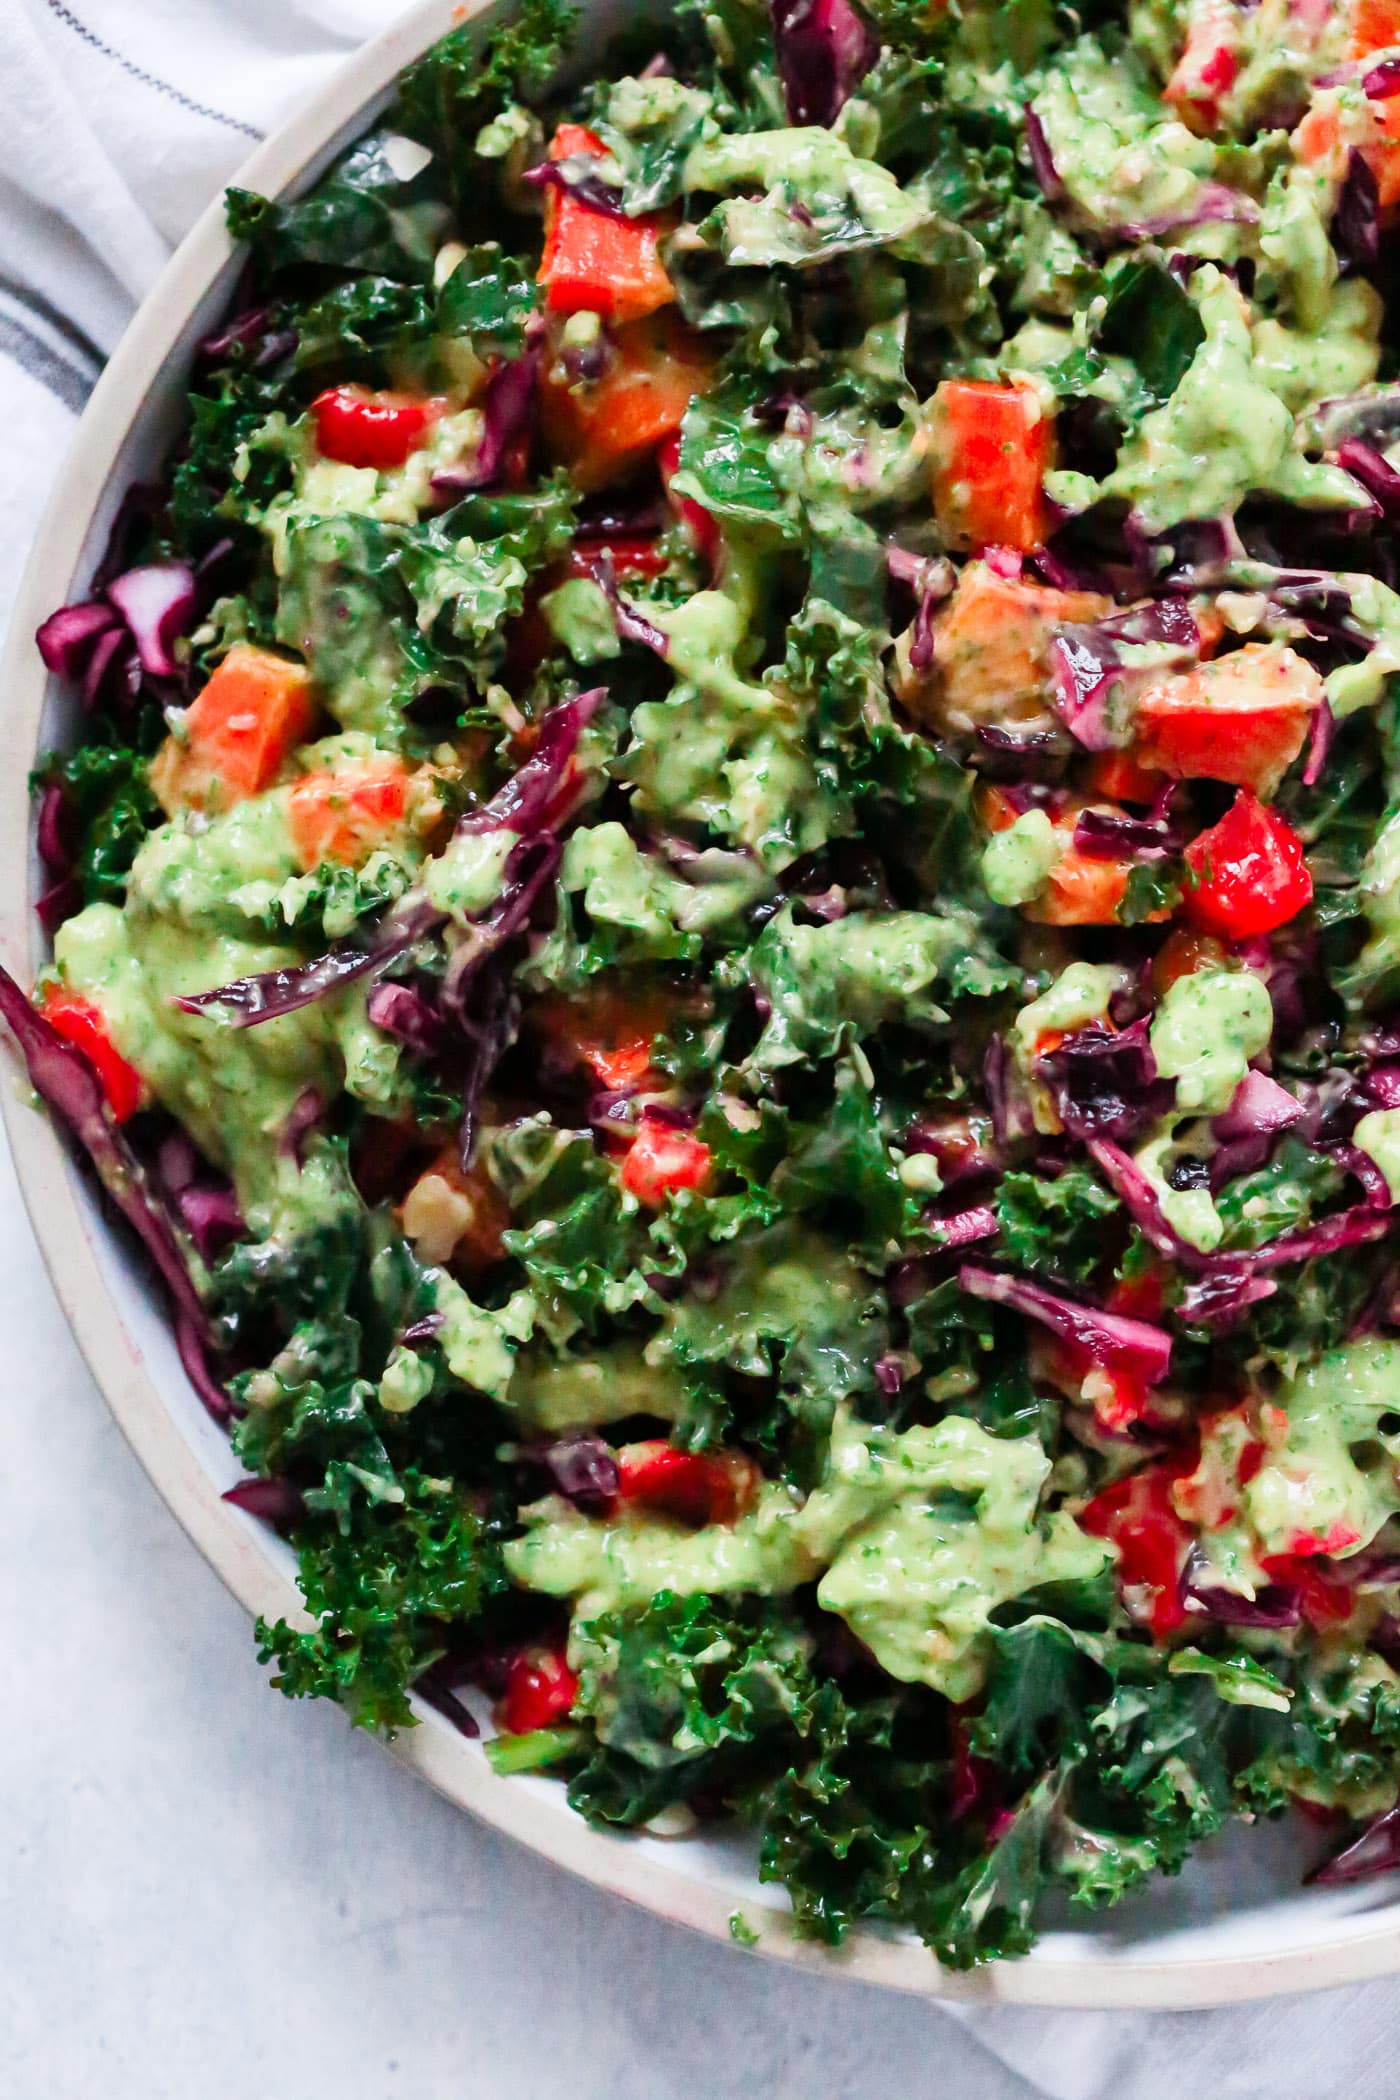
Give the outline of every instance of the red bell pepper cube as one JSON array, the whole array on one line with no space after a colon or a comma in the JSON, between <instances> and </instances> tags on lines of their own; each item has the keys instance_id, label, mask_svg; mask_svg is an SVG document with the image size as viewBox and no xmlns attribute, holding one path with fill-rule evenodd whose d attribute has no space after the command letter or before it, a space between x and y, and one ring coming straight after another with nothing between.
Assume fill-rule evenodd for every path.
<instances>
[{"instance_id":1,"label":"red bell pepper cube","mask_svg":"<svg viewBox=\"0 0 1400 2100\"><path fill-rule=\"evenodd\" d=\"M1313 884L1300 839L1284 817L1242 789L1224 818L1191 842L1185 853L1189 881L1182 908L1191 923L1233 942L1267 934L1290 921L1312 901Z\"/></svg>"},{"instance_id":2,"label":"red bell pepper cube","mask_svg":"<svg viewBox=\"0 0 1400 2100\"><path fill-rule=\"evenodd\" d=\"M318 451L327 459L358 468L390 469L400 467L421 445L431 425L441 416L446 404L438 399L422 399L386 391L376 393L353 385L341 385L323 392L311 405Z\"/></svg>"},{"instance_id":3,"label":"red bell pepper cube","mask_svg":"<svg viewBox=\"0 0 1400 2100\"><path fill-rule=\"evenodd\" d=\"M104 1016L94 1003L62 987L53 985L46 989L41 1004L43 1015L55 1032L81 1052L95 1072L114 1122L125 1122L139 1109L145 1097L145 1085L138 1071L121 1055L110 1035Z\"/></svg>"}]
</instances>

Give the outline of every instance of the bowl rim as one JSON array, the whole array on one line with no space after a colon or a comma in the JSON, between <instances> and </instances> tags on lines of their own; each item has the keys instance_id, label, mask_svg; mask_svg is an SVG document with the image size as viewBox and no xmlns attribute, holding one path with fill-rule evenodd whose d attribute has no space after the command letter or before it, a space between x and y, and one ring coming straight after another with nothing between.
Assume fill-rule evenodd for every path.
<instances>
[{"instance_id":1,"label":"bowl rim","mask_svg":"<svg viewBox=\"0 0 1400 2100\"><path fill-rule=\"evenodd\" d=\"M32 638L34 628L69 593L95 516L109 492L127 434L182 362L178 348L196 307L234 255L217 198L197 220L150 291L93 391L47 503L16 595L0 669L0 753L0 958L25 983L40 952L32 906L35 888L27 775L38 745L48 680ZM276 1617L297 1611L298 1594L267 1533L227 1503L180 1428L118 1305L98 1251L109 1230L80 1196L75 1170L56 1129L10 1086L0 1086L0 1102L23 1199L62 1309L100 1392L147 1474L196 1547L250 1614ZM744 1916L760 1919L759 1951L813 1971L955 2002L1087 2009L1186 2008L1356 1982L1400 1969L1400 1913L1382 1925L1337 1919L1330 1933L1273 1955L1182 1955L1086 1950L1075 1959L1047 1951L959 1975L944 1969L916 1941L861 1929L839 1953L795 1938L786 1909L744 1898ZM444 1796L571 1873L654 1913L726 1941L736 1897L713 1881L682 1872L631 1838L597 1831L537 1787L494 1774L480 1751L418 1701L421 1724L385 1747ZM368 120L402 68L455 25L489 11L494 0L416 0L397 21L342 62L328 81L255 150L234 178L271 196L294 189L305 171Z\"/></svg>"}]
</instances>

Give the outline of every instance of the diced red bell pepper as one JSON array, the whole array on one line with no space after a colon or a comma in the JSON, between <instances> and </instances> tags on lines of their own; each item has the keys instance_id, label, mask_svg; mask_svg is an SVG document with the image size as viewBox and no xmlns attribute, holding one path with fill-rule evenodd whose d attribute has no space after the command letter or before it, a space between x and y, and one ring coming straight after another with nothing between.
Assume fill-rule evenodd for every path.
<instances>
[{"instance_id":1,"label":"diced red bell pepper","mask_svg":"<svg viewBox=\"0 0 1400 2100\"><path fill-rule=\"evenodd\" d=\"M622 1168L622 1184L641 1204L658 1209L668 1196L681 1190L703 1188L709 1179L712 1164L709 1148L689 1131L675 1127L650 1113L643 1114Z\"/></svg>"},{"instance_id":2,"label":"diced red bell pepper","mask_svg":"<svg viewBox=\"0 0 1400 2100\"><path fill-rule=\"evenodd\" d=\"M355 866L403 828L408 809L409 773L402 760L387 756L350 769L313 771L296 780L289 796L289 830L302 867L309 871L327 860Z\"/></svg>"},{"instance_id":3,"label":"diced red bell pepper","mask_svg":"<svg viewBox=\"0 0 1400 2100\"><path fill-rule=\"evenodd\" d=\"M678 430L662 442L657 454L658 466L669 503L689 536L696 551L713 572L718 564L722 543L719 525L712 513L692 498L676 494L671 485L680 467L681 438Z\"/></svg>"},{"instance_id":4,"label":"diced red bell pepper","mask_svg":"<svg viewBox=\"0 0 1400 2100\"><path fill-rule=\"evenodd\" d=\"M1210 134L1219 122L1221 102L1237 78L1242 27L1240 8L1231 0L1197 0L1190 13L1186 43L1164 91L1164 98L1188 127L1201 134Z\"/></svg>"},{"instance_id":5,"label":"diced red bell pepper","mask_svg":"<svg viewBox=\"0 0 1400 2100\"><path fill-rule=\"evenodd\" d=\"M1181 1577L1193 1539L1191 1528L1176 1514L1171 1497L1174 1483L1195 1468L1195 1453L1174 1459L1157 1461L1101 1490L1078 1515L1079 1528L1114 1545L1118 1553L1117 1578L1129 1609L1146 1620L1155 1636L1164 1637L1181 1626L1187 1615L1181 1595Z\"/></svg>"},{"instance_id":6,"label":"diced red bell pepper","mask_svg":"<svg viewBox=\"0 0 1400 2100\"><path fill-rule=\"evenodd\" d=\"M145 1094L144 1082L135 1068L121 1055L110 1036L104 1016L94 1003L60 986L50 985L43 994L41 1011L53 1030L82 1053L98 1077L108 1109L118 1124L130 1118L142 1104Z\"/></svg>"},{"instance_id":7,"label":"diced red bell pepper","mask_svg":"<svg viewBox=\"0 0 1400 2100\"><path fill-rule=\"evenodd\" d=\"M1204 930L1234 942L1266 934L1291 921L1313 898L1313 884L1300 839L1280 813L1260 803L1249 790L1240 790L1225 818L1192 841L1185 854L1189 880L1182 907L1188 920Z\"/></svg>"},{"instance_id":8,"label":"diced red bell pepper","mask_svg":"<svg viewBox=\"0 0 1400 2100\"><path fill-rule=\"evenodd\" d=\"M311 405L318 451L328 459L357 468L391 469L399 467L421 446L430 427L443 413L447 404L438 398L419 398L388 391L375 392L353 385L341 385L323 392Z\"/></svg>"},{"instance_id":9,"label":"diced red bell pepper","mask_svg":"<svg viewBox=\"0 0 1400 2100\"><path fill-rule=\"evenodd\" d=\"M657 540L643 534L601 533L577 538L569 550L565 564L567 574L572 577L592 577L600 560L607 560L618 580L655 578L666 568L666 557Z\"/></svg>"},{"instance_id":10,"label":"diced red bell pepper","mask_svg":"<svg viewBox=\"0 0 1400 2100\"><path fill-rule=\"evenodd\" d=\"M1178 777L1214 779L1265 794L1272 790L1300 753L1310 725L1326 694L1317 669L1291 649L1265 644L1247 644L1225 656L1162 680L1142 693L1136 714L1137 752L1142 760Z\"/></svg>"},{"instance_id":11,"label":"diced red bell pepper","mask_svg":"<svg viewBox=\"0 0 1400 2100\"><path fill-rule=\"evenodd\" d=\"M1037 390L1031 385L952 379L940 383L933 400L934 457L933 500L939 526L949 546L966 550L1002 546L1028 553L1044 543L1048 522L1042 482L1054 459L1053 425Z\"/></svg>"},{"instance_id":12,"label":"diced red bell pepper","mask_svg":"<svg viewBox=\"0 0 1400 2100\"><path fill-rule=\"evenodd\" d=\"M579 1678L569 1665L563 1648L539 1647L526 1648L513 1657L507 1667L504 1692L496 1708L496 1722L503 1733L523 1734L554 1725L569 1714L578 1694Z\"/></svg>"},{"instance_id":13,"label":"diced red bell pepper","mask_svg":"<svg viewBox=\"0 0 1400 2100\"><path fill-rule=\"evenodd\" d=\"M662 1439L653 1439L622 1446L616 1453L619 1479L617 1504L637 1503L689 1525L732 1524L751 1500L757 1475L750 1461L738 1453L693 1453L681 1451Z\"/></svg>"},{"instance_id":14,"label":"diced red bell pepper","mask_svg":"<svg viewBox=\"0 0 1400 2100\"><path fill-rule=\"evenodd\" d=\"M642 319L675 300L675 292L658 253L658 238L675 223L670 213L620 217L601 211L573 193L552 186L547 193L544 254L539 274L548 310L564 315L587 310L619 324ZM594 133L576 124L560 124L548 152L553 162L572 156L606 157L607 149Z\"/></svg>"}]
</instances>

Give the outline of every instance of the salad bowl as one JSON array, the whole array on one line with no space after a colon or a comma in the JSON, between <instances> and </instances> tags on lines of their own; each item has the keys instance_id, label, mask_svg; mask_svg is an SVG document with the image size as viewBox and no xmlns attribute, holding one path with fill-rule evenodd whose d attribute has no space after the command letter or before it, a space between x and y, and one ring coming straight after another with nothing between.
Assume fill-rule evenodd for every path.
<instances>
[{"instance_id":1,"label":"salad bowl","mask_svg":"<svg viewBox=\"0 0 1400 2100\"><path fill-rule=\"evenodd\" d=\"M609 1835L584 1823L551 1778L495 1774L481 1748L419 1702L419 1724L394 1739L392 1753L448 1797L572 1872L665 1918L823 1973L961 2001L1104 2008L1197 2006L1358 1981L1400 1968L1400 1900L1389 1881L1302 1891L1297 1878L1307 1840L1295 1824L1235 1831L1208 1846L1176 1881L1156 1883L1102 1921L1059 1920L1027 1957L955 1976L913 1939L868 1927L835 1954L794 1936L786 1910L755 1880L745 1847L725 1836ZM25 983L44 957L34 906L42 881L32 841L27 778L38 754L73 740L72 704L45 671L32 635L59 602L83 597L125 488L157 470L177 432L190 356L230 301L240 265L217 201L197 223L146 302L95 390L51 499L17 601L3 665L4 809L0 819L0 961ZM241 1471L224 1436L199 1406L145 1272L110 1223L53 1126L7 1087L3 1107L22 1190L61 1303L104 1398L169 1507L248 1612L274 1620L298 1611L293 1555L269 1530L222 1498ZM375 117L403 67L454 26L501 10L420 0L251 157L239 182L271 198L296 194ZM586 6L582 55L598 49L624 9L606 4Z\"/></svg>"}]
</instances>

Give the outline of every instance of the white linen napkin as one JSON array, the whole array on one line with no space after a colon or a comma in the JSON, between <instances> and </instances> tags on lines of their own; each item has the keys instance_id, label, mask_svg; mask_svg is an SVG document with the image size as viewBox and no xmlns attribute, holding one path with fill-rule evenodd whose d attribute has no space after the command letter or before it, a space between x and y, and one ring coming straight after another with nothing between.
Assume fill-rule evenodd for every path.
<instances>
[{"instance_id":1,"label":"white linen napkin","mask_svg":"<svg viewBox=\"0 0 1400 2100\"><path fill-rule=\"evenodd\" d=\"M0 497L0 622L11 603L22 560L77 414L101 365L177 239L256 143L317 85L340 57L399 13L398 0L0 0ZM1206 2092L1217 2100L1304 2100L1344 2090L1348 2100L1395 2100L1394 2050L1400 1983L1384 1982L1328 1994L1206 2014L1126 2015L959 2010L959 2022L1045 2100L1165 2100L1168 2094ZM928 2092L966 2100L1007 2089L995 2072L985 2085L959 2036L946 2032L948 2013L931 2007ZM878 2032L871 2035L872 2097L905 2100L880 2082ZM810 2100L826 2100L815 2069Z\"/></svg>"}]
</instances>

